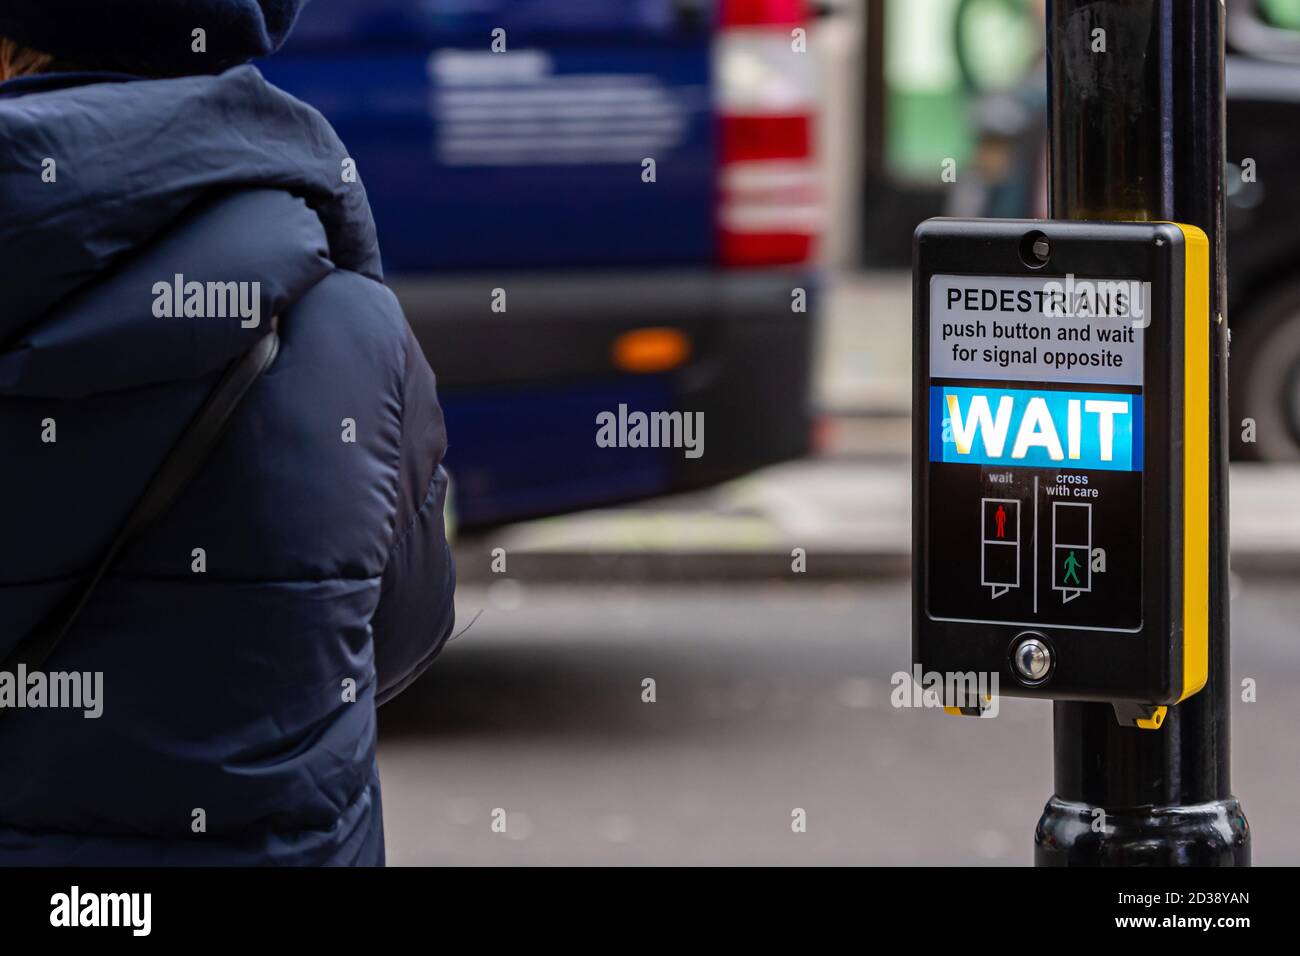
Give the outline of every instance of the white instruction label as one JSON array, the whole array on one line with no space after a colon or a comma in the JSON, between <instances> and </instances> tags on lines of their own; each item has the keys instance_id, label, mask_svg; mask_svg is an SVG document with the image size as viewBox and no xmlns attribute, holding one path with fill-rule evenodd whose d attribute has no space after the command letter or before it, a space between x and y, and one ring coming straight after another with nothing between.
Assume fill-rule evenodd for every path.
<instances>
[{"instance_id":1,"label":"white instruction label","mask_svg":"<svg viewBox=\"0 0 1300 956\"><path fill-rule=\"evenodd\" d=\"M932 378L1062 382L1142 386L1143 380L1144 331L1152 323L1150 283L1137 280L1063 277L1017 277L934 275L930 284L930 373Z\"/></svg>"}]
</instances>

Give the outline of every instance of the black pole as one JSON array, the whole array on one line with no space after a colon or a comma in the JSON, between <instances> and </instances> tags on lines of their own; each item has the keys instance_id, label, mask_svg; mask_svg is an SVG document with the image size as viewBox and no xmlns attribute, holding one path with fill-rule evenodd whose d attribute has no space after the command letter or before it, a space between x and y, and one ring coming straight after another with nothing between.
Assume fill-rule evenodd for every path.
<instances>
[{"instance_id":1,"label":"black pole","mask_svg":"<svg viewBox=\"0 0 1300 956\"><path fill-rule=\"evenodd\" d=\"M1162 728L1152 731L1120 726L1110 705L1072 702L1054 703L1055 794L1047 804L1034 836L1036 865L1249 865L1249 828L1239 803L1231 794L1229 763L1230 670L1229 665L1227 439L1227 342L1223 204L1224 152L1224 16L1221 0L1048 0L1050 199L1053 219L1171 220L1199 226L1210 238L1213 267L1207 333L1211 337L1210 598L1209 680L1205 688L1181 705L1170 707Z\"/></svg>"}]
</instances>

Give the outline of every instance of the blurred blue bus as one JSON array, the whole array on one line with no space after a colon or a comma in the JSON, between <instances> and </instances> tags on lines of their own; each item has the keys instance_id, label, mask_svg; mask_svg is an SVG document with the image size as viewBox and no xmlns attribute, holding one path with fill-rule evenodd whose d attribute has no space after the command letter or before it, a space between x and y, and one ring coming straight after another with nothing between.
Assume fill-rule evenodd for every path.
<instances>
[{"instance_id":1,"label":"blurred blue bus","mask_svg":"<svg viewBox=\"0 0 1300 956\"><path fill-rule=\"evenodd\" d=\"M800 47L804 0L312 0L287 48L261 66L269 80L323 111L347 144L375 211L386 270L439 379L451 443L448 458L461 525L482 525L638 498L713 483L807 451L811 425L810 391L818 188L813 160L813 68ZM674 448L600 448L595 441L597 415L628 410L704 412L706 453L693 460Z\"/></svg>"}]
</instances>

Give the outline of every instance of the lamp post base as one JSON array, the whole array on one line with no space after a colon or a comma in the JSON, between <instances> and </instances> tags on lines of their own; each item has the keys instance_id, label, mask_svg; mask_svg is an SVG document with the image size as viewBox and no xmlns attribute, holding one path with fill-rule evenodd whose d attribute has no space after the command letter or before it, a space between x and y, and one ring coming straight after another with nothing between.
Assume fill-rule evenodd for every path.
<instances>
[{"instance_id":1,"label":"lamp post base","mask_svg":"<svg viewBox=\"0 0 1300 956\"><path fill-rule=\"evenodd\" d=\"M1035 831L1035 866L1250 866L1250 831L1244 812L1237 798L1187 806L1121 808L1100 813L1101 808L1052 797L1047 803Z\"/></svg>"}]
</instances>

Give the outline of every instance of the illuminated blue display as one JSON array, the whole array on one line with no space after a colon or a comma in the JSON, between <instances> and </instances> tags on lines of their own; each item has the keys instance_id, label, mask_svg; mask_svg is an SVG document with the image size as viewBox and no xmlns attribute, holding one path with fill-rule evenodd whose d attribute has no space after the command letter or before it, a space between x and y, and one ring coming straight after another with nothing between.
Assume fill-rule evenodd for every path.
<instances>
[{"instance_id":1,"label":"illuminated blue display","mask_svg":"<svg viewBox=\"0 0 1300 956\"><path fill-rule=\"evenodd\" d=\"M1142 471L1143 465L1143 403L1140 395L1067 391L945 386L930 387L930 460L938 462L1042 468L1063 467L1083 470Z\"/></svg>"}]
</instances>

